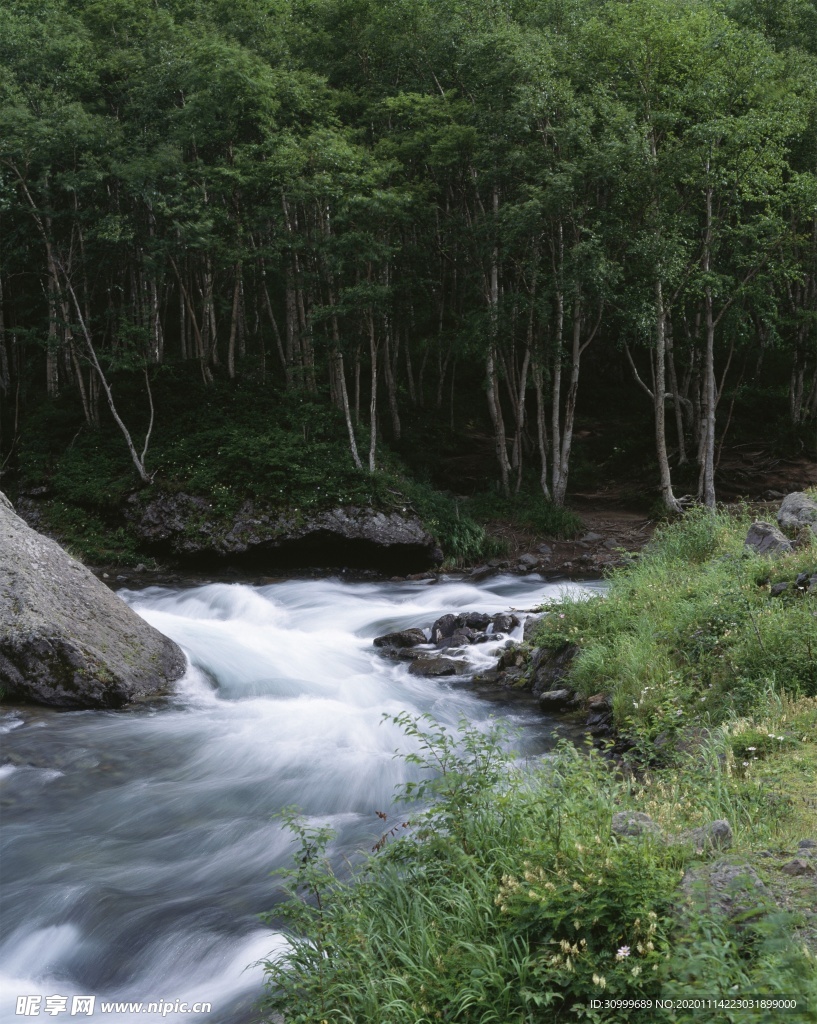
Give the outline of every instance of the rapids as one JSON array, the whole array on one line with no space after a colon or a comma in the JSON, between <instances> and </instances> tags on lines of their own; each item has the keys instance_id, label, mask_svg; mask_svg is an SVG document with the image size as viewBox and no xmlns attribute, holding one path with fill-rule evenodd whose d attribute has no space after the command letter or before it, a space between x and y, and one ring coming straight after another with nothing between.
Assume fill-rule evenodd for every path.
<instances>
[{"instance_id":1,"label":"rapids","mask_svg":"<svg viewBox=\"0 0 817 1024\"><path fill-rule=\"evenodd\" d=\"M265 586L211 584L183 590L157 588L119 593L139 614L183 646L191 664L174 697L158 706L127 712L75 711L8 707L1 709L0 810L2 817L2 932L0 936L0 1021L5 1024L32 1018L15 1014L17 997L40 996L39 1019L89 1019L70 1013L73 996L95 995L95 1014L110 1024L163 1020L218 1024L248 1024L264 978L258 962L282 946L285 938L258 919L275 904L275 882L269 872L290 862L293 844L274 816L282 808L296 803L310 819L331 824L338 832L332 852L339 860L371 845L384 828L374 812L394 812L393 791L413 770L393 753L410 749L407 737L382 715L427 712L454 729L460 717L480 723L499 713L522 729L514 748L533 758L548 750L554 725L526 700L480 693L462 681L409 677L406 665L377 656L370 642L379 634L416 625L427 627L445 611L529 609L569 588L589 592L597 585L548 584L539 576L497 577L477 586L457 579L438 583L345 583L336 579L288 581ZM101 1012L102 1002L211 1002L211 1013ZM474 663L487 665L502 639L467 652ZM67 1010L46 1016L46 998L65 996Z\"/></svg>"}]
</instances>

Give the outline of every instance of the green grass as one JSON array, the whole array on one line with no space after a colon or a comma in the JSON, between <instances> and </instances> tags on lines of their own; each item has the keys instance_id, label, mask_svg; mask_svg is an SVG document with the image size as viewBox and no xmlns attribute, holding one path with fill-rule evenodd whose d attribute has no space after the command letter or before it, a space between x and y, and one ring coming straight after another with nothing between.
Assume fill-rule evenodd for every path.
<instances>
[{"instance_id":1,"label":"green grass","mask_svg":"<svg viewBox=\"0 0 817 1024\"><path fill-rule=\"evenodd\" d=\"M288 1024L434 1024L540 1024L570 1020L761 1024L812 1021L817 1010L817 918L813 913L814 880L781 873L802 838L817 838L817 677L813 656L817 602L799 593L772 600L768 585L814 567L815 546L772 561L742 551L749 516L698 511L663 529L635 565L615 573L606 598L562 603L544 618L537 641L555 646L571 640L580 647L569 681L582 692L611 692L618 726L635 746L637 768L623 773L602 753L561 743L553 756L523 767L506 753L507 741L498 729L485 735L461 722L458 738L428 719L397 718L422 752L407 758L424 769L423 781L406 786L397 827L376 841L374 854L361 854L351 878L336 878L325 855L332 834L287 817L296 840L295 866L284 874L283 901L275 909L290 925L291 945L281 958L267 963L267 1011ZM730 821L734 844L727 858L756 872L766 887L735 920L703 894L688 896L679 886L689 868L706 871L709 857L672 838L720 817ZM750 1013L725 1006L661 1009L654 1001L730 998L798 999L798 1011L757 1010ZM647 812L660 830L658 836L620 837L611 832L612 815L621 809ZM604 999L642 1001L643 1008L604 1010Z\"/></svg>"},{"instance_id":2,"label":"green grass","mask_svg":"<svg viewBox=\"0 0 817 1024\"><path fill-rule=\"evenodd\" d=\"M405 729L423 744L423 753L413 759L428 770L424 782L403 796L432 802L429 811L409 811L410 828L395 839L383 838L349 880L336 878L324 854L332 833L288 817L296 842L295 867L284 875L282 912L292 932L290 948L281 958L267 963L267 1011L286 1022L425 1024L444 1020L469 1024L528 1024L564 1021L743 1021L728 1011L632 1011L606 1012L592 1006L593 999L645 1000L714 997L736 991L773 998L817 999L814 955L797 940L804 914L780 912L770 900L757 902L752 918L740 930L707 911L681 913L680 878L697 857L690 848L651 837L619 837L610 832L613 812L626 809L648 810L668 833L721 816L734 821L739 855L778 834L791 809L781 802L771 814L754 781L732 770L725 731L713 734L705 748L689 756L682 784L678 772L650 774L633 783L616 775L601 755L564 745L540 765L524 770L505 753L501 734L465 728L459 741L430 720L401 717ZM771 1022L774 1016L757 1014L750 1019Z\"/></svg>"},{"instance_id":3,"label":"green grass","mask_svg":"<svg viewBox=\"0 0 817 1024\"><path fill-rule=\"evenodd\" d=\"M774 560L750 553L742 546L751 517L699 510L660 530L635 565L612 573L608 594L599 600L563 602L544 617L534 643L556 647L569 640L580 647L568 681L583 696L603 691L611 694L615 721L619 730L647 745L660 734L674 734L691 721L723 722L730 714L745 714L762 707L772 693L817 696L817 598L792 589L782 597L770 598L770 583L794 579L799 572L817 570L817 544Z\"/></svg>"},{"instance_id":4,"label":"green grass","mask_svg":"<svg viewBox=\"0 0 817 1024\"><path fill-rule=\"evenodd\" d=\"M480 523L505 522L515 523L544 537L553 538L573 538L584 528L581 519L575 512L546 500L539 489L532 487L517 494L506 497L495 491L487 491L469 498L466 503L467 512Z\"/></svg>"}]
</instances>

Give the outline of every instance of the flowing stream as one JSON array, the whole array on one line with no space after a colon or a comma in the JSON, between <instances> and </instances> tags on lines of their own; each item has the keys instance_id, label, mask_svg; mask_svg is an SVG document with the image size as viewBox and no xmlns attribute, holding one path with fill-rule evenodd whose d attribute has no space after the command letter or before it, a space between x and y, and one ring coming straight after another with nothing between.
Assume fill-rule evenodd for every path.
<instances>
[{"instance_id":1,"label":"flowing stream","mask_svg":"<svg viewBox=\"0 0 817 1024\"><path fill-rule=\"evenodd\" d=\"M461 716L477 724L501 713L522 729L515 748L532 758L548 750L554 725L527 700L477 691L465 681L410 677L407 664L378 657L370 642L379 634L413 626L427 627L445 611L529 609L570 589L589 590L596 585L546 584L539 576L494 578L479 586L455 580L437 583L345 583L336 579L295 580L264 586L213 584L187 589L152 588L120 594L139 614L183 646L191 664L174 697L159 706L124 713L5 708L1 714L0 798L3 896L0 938L0 1023L32 1019L16 1014L18 996L40 996L39 1019L88 1019L87 1014L70 1015L74 996L95 995L94 1015L112 1024L161 1020L238 1024L249 1022L264 979L259 962L282 946L285 938L258 918L275 903L274 869L291 862L293 843L274 815L285 806L298 805L312 821L332 824L338 835L332 853L339 858L370 847L384 829L375 812L395 813L394 790L413 770L393 752L410 750L409 739L383 715L427 712L454 729ZM470 660L487 666L504 638L468 650ZM212 1003L210 1013L165 1012L175 1001ZM101 1013L102 1001L143 1002L145 1007ZM66 1009L47 1016L46 999L64 996ZM165 1001L160 1011L147 1013L148 1002Z\"/></svg>"}]
</instances>

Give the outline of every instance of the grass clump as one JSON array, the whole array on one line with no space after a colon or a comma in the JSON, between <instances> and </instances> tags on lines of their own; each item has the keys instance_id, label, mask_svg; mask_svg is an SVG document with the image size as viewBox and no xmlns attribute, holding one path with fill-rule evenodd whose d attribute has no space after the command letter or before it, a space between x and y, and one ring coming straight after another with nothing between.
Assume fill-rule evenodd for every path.
<instances>
[{"instance_id":1,"label":"grass clump","mask_svg":"<svg viewBox=\"0 0 817 1024\"><path fill-rule=\"evenodd\" d=\"M286 952L265 964L268 988L265 1010L283 1022L426 1024L443 1020L467 1024L529 1024L567 1020L730 1021L731 1013L657 1009L655 999L716 997L738 991L773 997L817 998L814 956L793 938L802 918L763 907L738 931L708 912L682 912L679 884L694 854L688 848L653 835L617 836L610 827L617 810L649 810L668 832L711 817L733 816L739 845L754 822L768 835L788 812L784 804L771 817L758 800L754 783L731 770L724 754L725 733L715 734L682 788L675 773L647 775L635 784L614 774L603 756L564 744L535 768L523 768L506 753L502 734L466 728L458 740L428 718L403 717L397 719L420 746L420 755L408 755L424 772L403 794L415 807L397 839L381 838L348 880L335 876L326 853L332 832L287 817L296 840L295 868L285 873L285 902L277 908L293 931ZM608 999L634 1001L625 1011L602 1008ZM431 806L418 811L417 799Z\"/></svg>"},{"instance_id":2,"label":"grass clump","mask_svg":"<svg viewBox=\"0 0 817 1024\"><path fill-rule=\"evenodd\" d=\"M474 495L467 500L467 508L470 515L480 523L511 522L544 537L567 539L575 537L584 528L581 519L574 511L544 499L541 490L530 489L506 496L496 491L489 491Z\"/></svg>"},{"instance_id":3,"label":"grass clump","mask_svg":"<svg viewBox=\"0 0 817 1024\"><path fill-rule=\"evenodd\" d=\"M636 564L612 573L609 592L599 600L562 602L543 618L536 642L556 648L569 640L580 648L570 673L570 684L585 696L603 690L611 695L616 725L621 731L649 745L660 733L670 734L704 716L711 723L723 722L730 714L746 714L763 705L769 693L817 696L817 598L791 586L782 597L770 597L770 584L794 580L798 573L817 569L817 548L814 544L772 561L750 552L742 545L750 522L748 515L698 510L659 531Z\"/></svg>"}]
</instances>

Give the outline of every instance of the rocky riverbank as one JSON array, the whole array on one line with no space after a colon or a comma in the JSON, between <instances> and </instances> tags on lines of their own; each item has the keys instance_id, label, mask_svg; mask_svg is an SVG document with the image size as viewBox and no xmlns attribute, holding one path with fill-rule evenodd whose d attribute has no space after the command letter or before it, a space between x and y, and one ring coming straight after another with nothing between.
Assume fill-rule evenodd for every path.
<instances>
[{"instance_id":1,"label":"rocky riverbank","mask_svg":"<svg viewBox=\"0 0 817 1024\"><path fill-rule=\"evenodd\" d=\"M579 692L571 677L573 663L581 651L581 642L554 629L540 636L540 625L548 613L547 609L525 615L522 637L510 638L521 622L516 613L492 617L478 611L446 614L436 620L428 631L416 627L375 638L374 645L382 656L410 662L410 674L432 677L460 676L468 678L476 685L530 692L547 714L571 712L581 714L586 731L597 740L616 737L626 746L630 741L618 735L614 715L614 698L600 677L597 692ZM774 523L758 518L746 530L742 548L747 557L760 556L770 564L800 551L812 552L817 534L817 500L803 492L792 492L774 510ZM768 586L768 599L786 600L796 595L817 596L817 559L813 566L791 572L790 578L779 579L762 576L758 585ZM464 655L468 647L497 639L508 638L492 669L477 671ZM483 579L492 572L512 569L511 563L504 561L475 568L470 574L470 579ZM514 566L517 572L541 571L542 566L530 556L522 556ZM656 737L656 750L667 743L671 731L666 729ZM599 545L600 536L596 535L579 543Z\"/></svg>"}]
</instances>

